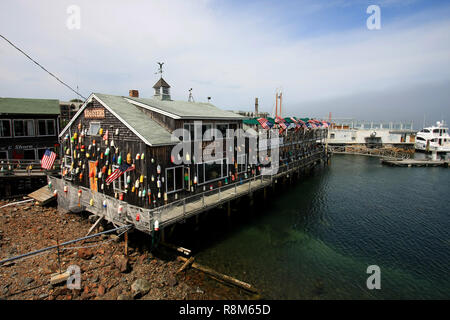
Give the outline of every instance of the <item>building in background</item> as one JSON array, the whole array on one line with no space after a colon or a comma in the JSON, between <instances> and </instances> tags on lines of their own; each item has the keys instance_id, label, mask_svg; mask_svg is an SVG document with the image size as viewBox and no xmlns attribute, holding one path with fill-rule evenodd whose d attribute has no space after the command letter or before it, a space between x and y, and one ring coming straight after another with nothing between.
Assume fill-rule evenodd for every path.
<instances>
[{"instance_id":1,"label":"building in background","mask_svg":"<svg viewBox=\"0 0 450 320\"><path fill-rule=\"evenodd\" d=\"M69 101L61 101L59 102L60 108L60 128L64 128L70 121L75 114L76 114L83 103L84 102L78 99L73 99Z\"/></svg>"},{"instance_id":2,"label":"building in background","mask_svg":"<svg viewBox=\"0 0 450 320\"><path fill-rule=\"evenodd\" d=\"M366 121L359 121L352 119L337 119L332 121L328 133L328 142L330 146L361 145L366 146L370 148L386 146L403 147L402 148L414 146L416 132L413 128L413 123L382 122Z\"/></svg>"},{"instance_id":3,"label":"building in background","mask_svg":"<svg viewBox=\"0 0 450 320\"><path fill-rule=\"evenodd\" d=\"M60 109L59 101L55 99L37 99L15 98L0 98L0 160L37 160L41 159L46 149L56 150L58 144L59 121Z\"/></svg>"}]
</instances>

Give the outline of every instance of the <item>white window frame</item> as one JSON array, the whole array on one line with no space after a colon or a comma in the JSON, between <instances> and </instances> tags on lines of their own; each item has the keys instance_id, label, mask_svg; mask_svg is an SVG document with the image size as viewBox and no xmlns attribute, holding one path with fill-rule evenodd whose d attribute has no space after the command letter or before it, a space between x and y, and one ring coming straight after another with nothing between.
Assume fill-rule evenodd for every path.
<instances>
[{"instance_id":1,"label":"white window frame","mask_svg":"<svg viewBox=\"0 0 450 320\"><path fill-rule=\"evenodd\" d=\"M66 180L73 180L73 175L71 170L70 169L73 162L73 157L70 155L64 155L64 168L66 168L68 169L67 174L65 177ZM71 163L68 166L67 162L67 158L68 160L69 158Z\"/></svg>"},{"instance_id":2,"label":"white window frame","mask_svg":"<svg viewBox=\"0 0 450 320\"><path fill-rule=\"evenodd\" d=\"M57 135L57 131L56 124L54 119L36 119L36 135L40 137L47 136L53 136ZM52 121L54 130L54 132L53 134L49 134L41 135L39 132L39 121L45 121L46 134L47 132L48 134L48 130L47 121Z\"/></svg>"},{"instance_id":3,"label":"white window frame","mask_svg":"<svg viewBox=\"0 0 450 320\"><path fill-rule=\"evenodd\" d=\"M14 131L13 126L11 120L12 119L0 119L0 121L8 121L10 126L10 135L8 136L0 136L0 138L12 138L13 136L13 129Z\"/></svg>"},{"instance_id":4,"label":"white window frame","mask_svg":"<svg viewBox=\"0 0 450 320\"><path fill-rule=\"evenodd\" d=\"M13 124L14 137L35 137L36 135L36 125L34 119L13 119ZM14 123L17 121L23 121L21 122L27 121L31 121L33 124L33 135L28 135L20 136L16 135L15 129L15 125Z\"/></svg>"},{"instance_id":5,"label":"white window frame","mask_svg":"<svg viewBox=\"0 0 450 320\"><path fill-rule=\"evenodd\" d=\"M244 154L237 155L237 162L238 168L237 173L240 174L238 173L243 173L247 171L247 154L244 153ZM243 164L239 164L239 163L238 159L244 157L245 160ZM239 169L241 165L242 166L244 167L244 170L240 171Z\"/></svg>"},{"instance_id":6,"label":"white window frame","mask_svg":"<svg viewBox=\"0 0 450 320\"><path fill-rule=\"evenodd\" d=\"M101 127L101 122L97 121L92 121L90 122L89 123L89 129L87 133L87 135L92 136L99 136L99 131ZM98 124L99 127L96 133L95 134L91 134L91 128L93 124Z\"/></svg>"},{"instance_id":7,"label":"white window frame","mask_svg":"<svg viewBox=\"0 0 450 320\"><path fill-rule=\"evenodd\" d=\"M181 165L180 166L176 166L168 168L165 169L165 177L166 193L169 194L177 192L184 190L184 170L183 168L186 166ZM182 168L182 180L181 183L182 184L181 188L177 189L176 186L176 173L175 175L176 168ZM169 170L173 170L174 172L173 176L174 190L170 191L168 191L168 184L167 182L168 176L167 174Z\"/></svg>"},{"instance_id":8,"label":"white window frame","mask_svg":"<svg viewBox=\"0 0 450 320\"><path fill-rule=\"evenodd\" d=\"M127 172L124 172L122 175L113 181L113 190L119 192L125 193L126 191L125 184L126 186L127 176ZM118 165L112 165L112 172L113 172L121 166ZM119 188L122 186L120 185L123 185L123 189ZM118 183L118 187L117 185Z\"/></svg>"}]
</instances>

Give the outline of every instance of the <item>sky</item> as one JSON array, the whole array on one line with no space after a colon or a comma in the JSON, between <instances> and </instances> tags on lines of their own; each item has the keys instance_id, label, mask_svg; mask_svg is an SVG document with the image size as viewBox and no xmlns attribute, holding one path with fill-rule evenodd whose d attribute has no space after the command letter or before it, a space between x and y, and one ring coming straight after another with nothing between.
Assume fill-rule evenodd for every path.
<instances>
[{"instance_id":1,"label":"sky","mask_svg":"<svg viewBox=\"0 0 450 320\"><path fill-rule=\"evenodd\" d=\"M157 62L164 62L163 77L171 86L173 100L187 100L191 87L195 101L206 101L209 95L213 104L226 110L253 110L255 97L259 98L260 111L273 112L277 89L283 92L283 115L318 117L353 118L362 120L414 122L416 129L442 119L450 122L450 1L411 0L347 1L342 0L256 1L230 0L103 1L1 0L0 5L0 33L87 98L92 91L127 96L130 89L138 89L141 97L152 97L154 84L158 79ZM0 38L0 97L50 98L64 100L76 98L74 94ZM378 5L380 9L380 30L368 30L366 22L372 14L366 12L369 5ZM69 29L66 22L73 17L67 10L73 4L80 9L80 29Z\"/></svg>"}]
</instances>

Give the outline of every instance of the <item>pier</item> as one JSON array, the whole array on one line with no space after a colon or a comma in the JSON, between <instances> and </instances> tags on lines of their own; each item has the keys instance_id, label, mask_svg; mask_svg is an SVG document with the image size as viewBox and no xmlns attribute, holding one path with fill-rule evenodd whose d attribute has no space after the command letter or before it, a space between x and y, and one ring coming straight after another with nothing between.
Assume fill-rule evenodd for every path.
<instances>
[{"instance_id":1,"label":"pier","mask_svg":"<svg viewBox=\"0 0 450 320\"><path fill-rule=\"evenodd\" d=\"M449 160L422 160L408 159L400 160L382 159L381 162L383 164L392 166L407 167L449 167Z\"/></svg>"},{"instance_id":2,"label":"pier","mask_svg":"<svg viewBox=\"0 0 450 320\"><path fill-rule=\"evenodd\" d=\"M57 197L59 206L72 211L88 211L111 222L116 225L122 226L133 224L136 229L150 234L154 229L155 220L159 223L159 228L163 229L176 223L180 222L221 205L228 204L228 211L231 212L231 201L252 194L257 191L276 184L279 179L290 178L294 176L300 176L303 171L309 170L319 165L327 165L330 155L325 153L324 148L320 148L310 154L295 161L280 165L278 172L272 175L257 175L205 191L152 209L147 209L133 205L102 193L95 192L85 187L78 188L72 185L65 184L63 180L53 176L49 176L52 187L59 191Z\"/></svg>"}]
</instances>

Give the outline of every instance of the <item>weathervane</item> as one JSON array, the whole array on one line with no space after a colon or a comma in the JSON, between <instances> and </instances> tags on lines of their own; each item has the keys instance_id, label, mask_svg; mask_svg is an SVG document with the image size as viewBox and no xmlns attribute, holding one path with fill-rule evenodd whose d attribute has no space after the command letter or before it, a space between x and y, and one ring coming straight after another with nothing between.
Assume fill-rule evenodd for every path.
<instances>
[{"instance_id":1,"label":"weathervane","mask_svg":"<svg viewBox=\"0 0 450 320\"><path fill-rule=\"evenodd\" d=\"M154 74L158 74L158 72L161 76L159 77L163 78L162 77L163 70L162 69L164 62L157 62L158 66L159 64L159 68L158 71Z\"/></svg>"},{"instance_id":2,"label":"weathervane","mask_svg":"<svg viewBox=\"0 0 450 320\"><path fill-rule=\"evenodd\" d=\"M189 95L188 100L190 102L195 102L194 98L192 94L192 90L194 89L191 88L187 91L189 91Z\"/></svg>"}]
</instances>

